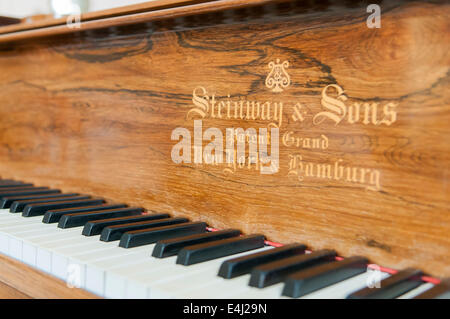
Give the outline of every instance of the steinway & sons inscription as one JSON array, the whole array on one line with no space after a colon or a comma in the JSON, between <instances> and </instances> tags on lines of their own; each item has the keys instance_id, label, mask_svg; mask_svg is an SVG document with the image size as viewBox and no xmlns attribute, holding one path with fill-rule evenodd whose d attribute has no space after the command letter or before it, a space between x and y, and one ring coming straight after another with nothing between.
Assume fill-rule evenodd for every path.
<instances>
[{"instance_id":1,"label":"steinway & sons inscription","mask_svg":"<svg viewBox=\"0 0 450 319\"><path fill-rule=\"evenodd\" d=\"M307 107L300 100L286 101L281 93L288 89L292 81L287 71L290 64L286 61L275 60L268 64L269 72L264 83L266 87L273 94L273 98L257 99L244 96L233 98L230 92L216 92L203 86L194 87L192 91L192 103L186 114L186 121L193 121L193 135L187 128L179 127L173 130L171 139L178 142L173 146L171 154L174 163L194 163L194 165L208 165L221 168L224 173L234 174L239 170L255 170L263 174L281 174L300 183L326 183L327 185L356 186L375 191L382 190L381 172L378 168L348 163L338 151L334 155L331 147L334 140L329 137L327 127L337 127L345 125L382 128L390 126L397 121L397 103L392 102L382 103L377 102L351 101L339 84L331 84L323 87L318 102L321 107L311 114L313 108ZM223 130L215 127L205 127L206 121L225 121L236 124ZM307 127L318 129L323 131L312 137ZM286 158L280 158L280 146L283 154L287 154ZM307 120L311 121L310 125L303 126ZM316 154L313 159L310 154Z\"/></svg>"}]
</instances>

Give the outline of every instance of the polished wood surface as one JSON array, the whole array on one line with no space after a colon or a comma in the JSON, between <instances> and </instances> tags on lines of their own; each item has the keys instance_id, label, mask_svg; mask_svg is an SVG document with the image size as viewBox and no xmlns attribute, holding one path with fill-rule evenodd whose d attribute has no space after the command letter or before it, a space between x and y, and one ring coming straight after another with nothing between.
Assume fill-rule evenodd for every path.
<instances>
[{"instance_id":1,"label":"polished wood surface","mask_svg":"<svg viewBox=\"0 0 450 319\"><path fill-rule=\"evenodd\" d=\"M18 290L13 288L12 287L1 282L0 283L0 299L30 299L31 297L25 294L24 294Z\"/></svg>"},{"instance_id":2,"label":"polished wood surface","mask_svg":"<svg viewBox=\"0 0 450 319\"><path fill-rule=\"evenodd\" d=\"M84 290L75 288L70 288L61 280L26 265L13 259L7 257L0 254L0 299L26 299L30 298L47 299L93 299L98 297Z\"/></svg>"},{"instance_id":3,"label":"polished wood surface","mask_svg":"<svg viewBox=\"0 0 450 319\"><path fill-rule=\"evenodd\" d=\"M293 2L234 10L230 0L220 13L206 10L204 15L196 14L191 6L138 14L145 15L116 17L80 31L35 30L39 36L8 33L0 45L0 149L0 175L72 191L85 192L144 207L155 212L166 212L206 221L215 228L239 228L245 233L264 233L268 239L285 243L296 241L304 243L313 249L334 248L343 256L364 255L380 265L398 268L413 266L437 276L450 276L449 159L450 155L449 56L450 6L444 2L383 1L380 28L367 28L366 4L350 5L346 1L305 3ZM283 102L283 113L273 124L280 127L280 168L276 174L261 174L255 166L231 169L224 164L173 163L171 151L177 141L171 140L172 131L179 126L193 132L193 91L214 95L218 99ZM264 128L270 123L260 116L257 120L228 118L224 107L221 119L210 113L203 118L203 131L214 126L225 134L225 128ZM289 62L283 69L290 76L290 84L276 93L264 83L270 72L269 62ZM306 171L324 164L332 170L337 163L362 175L348 178L316 177ZM339 124L324 115L327 95L347 112ZM323 142L326 136L326 147L308 148L308 138ZM347 113L357 105L361 107L360 120ZM337 98L338 89L344 90L345 97ZM377 121L372 112L375 104ZM197 4L209 8L209 3Z\"/></svg>"},{"instance_id":4,"label":"polished wood surface","mask_svg":"<svg viewBox=\"0 0 450 319\"><path fill-rule=\"evenodd\" d=\"M80 15L80 20L84 22L94 20L99 21L103 19L145 12L147 13L153 11L166 9L170 9L182 6L187 6L204 2L211 2L215 0L159 0L157 1L152 1L114 8L98 11L84 13ZM44 19L35 21L35 19L30 19L31 23L27 19L23 19L22 23L11 26L0 28L0 34L8 34L27 30L31 30L41 28L47 28L52 26L65 25L67 21L68 17L55 18L47 17ZM16 21L17 24L20 21Z\"/></svg>"},{"instance_id":5,"label":"polished wood surface","mask_svg":"<svg viewBox=\"0 0 450 319\"><path fill-rule=\"evenodd\" d=\"M256 6L268 3L278 2L285 3L290 1L286 0L275 1L273 0L233 0L193 1L176 0L172 1L159 1L149 2L154 5L148 5L148 11L121 15L105 14L101 14L92 13L92 17L86 18L76 27L77 31L83 31L96 30L104 28L111 28L141 23L145 23L149 21L162 21L202 14L215 13L219 13L228 9L237 9L253 8ZM15 41L26 39L65 34L73 34L74 27L67 27L67 18L65 19L59 19L54 24L50 21L45 23L37 24L35 28L28 28L25 24L23 27L11 28L6 27L0 28L0 43ZM157 2L171 3L174 8L162 9L158 9ZM190 5L180 6L184 3L195 3ZM98 15L98 19L94 18Z\"/></svg>"}]
</instances>

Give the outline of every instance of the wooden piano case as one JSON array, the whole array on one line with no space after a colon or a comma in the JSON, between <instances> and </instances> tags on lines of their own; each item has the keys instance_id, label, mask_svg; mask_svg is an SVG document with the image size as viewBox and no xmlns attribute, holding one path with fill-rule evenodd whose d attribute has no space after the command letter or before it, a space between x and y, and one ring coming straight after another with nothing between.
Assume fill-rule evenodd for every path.
<instances>
[{"instance_id":1,"label":"wooden piano case","mask_svg":"<svg viewBox=\"0 0 450 319\"><path fill-rule=\"evenodd\" d=\"M380 28L370 24L369 2L329 1L266 1L262 0L164 1L82 16L80 24L68 27L64 20L42 21L32 26L16 25L0 28L0 175L4 177L20 179L69 191L89 193L147 208L152 211L204 220L217 229L235 227L246 233L262 233L270 240L286 243L295 241L307 244L312 249L335 248L341 256L366 255L375 263L395 268L417 267L435 276L450 276L450 200L449 196L450 124L450 5L444 1L380 1L381 11ZM228 128L267 129L268 154L273 143L279 143L279 161L273 160L274 167L258 158L252 162L248 151L241 162L228 163L225 159L226 132ZM208 133L213 132L224 145L215 152L224 159L210 162L203 156L212 137ZM191 152L178 152L181 135L173 133L180 128ZM200 140L200 153L193 147L196 138ZM263 173L263 167L274 168Z\"/></svg>"}]
</instances>

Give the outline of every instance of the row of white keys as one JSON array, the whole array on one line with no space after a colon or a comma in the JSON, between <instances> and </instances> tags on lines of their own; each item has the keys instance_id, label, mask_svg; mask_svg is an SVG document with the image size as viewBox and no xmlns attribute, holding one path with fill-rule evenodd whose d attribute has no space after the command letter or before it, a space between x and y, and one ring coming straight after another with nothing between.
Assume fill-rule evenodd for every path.
<instances>
[{"instance_id":1,"label":"row of white keys","mask_svg":"<svg viewBox=\"0 0 450 319\"><path fill-rule=\"evenodd\" d=\"M41 222L41 218L37 217L25 218L18 214L9 213L9 209L5 209L0 211L0 252L4 254L20 260L20 255L21 245L15 236L13 235L17 233L31 231L35 230L37 225Z\"/></svg>"},{"instance_id":2,"label":"row of white keys","mask_svg":"<svg viewBox=\"0 0 450 319\"><path fill-rule=\"evenodd\" d=\"M249 255L274 248L267 246L266 247L256 250L235 255L224 257L205 264L204 270L182 278L183 287L180 287L180 281L176 279L167 280L159 283L153 284L151 291L152 292L151 297L155 297L155 292L162 293L165 295L170 295L174 298L216 298L216 293L223 293L226 289L227 291L240 289L246 286L248 282L244 283L242 279L238 281L234 280L232 284L229 284L221 290L215 289L217 283L221 283L227 280L218 276L218 274L221 264L226 260L243 256Z\"/></svg>"},{"instance_id":3,"label":"row of white keys","mask_svg":"<svg viewBox=\"0 0 450 319\"><path fill-rule=\"evenodd\" d=\"M93 240L95 238L86 238L81 234L81 230L80 230L74 234L69 243L65 240L60 242L58 241L39 243L37 246L37 265L39 268L44 267L48 267L54 275L64 280L67 278L67 271L70 265L75 263L69 261L78 254L84 254L88 252L100 252L106 249L109 249L113 247L111 243L100 243L97 236L97 242ZM79 262L77 264L81 271L82 278L84 278L84 265ZM40 239L35 239L35 242Z\"/></svg>"},{"instance_id":4,"label":"row of white keys","mask_svg":"<svg viewBox=\"0 0 450 319\"><path fill-rule=\"evenodd\" d=\"M118 255L112 255L113 250L105 249L104 243L98 242L98 236L85 238L80 242L78 233L75 238L78 247L67 246L69 239L62 239L62 243L53 241L45 247L53 250L53 273L61 278L65 275L70 255L73 259L72 263L81 264L85 263L87 268L85 281L92 292L109 297L137 297L144 298L148 296L178 298L193 296L208 298L221 295L221 293L237 290L247 290L248 278L244 279L238 278L231 280L226 280L217 276L218 269L223 261L236 256L229 256L216 260L186 267L175 264L176 257L165 258L161 259L150 257L154 245L144 246L143 254L134 252L130 257L130 249L119 249ZM264 289L264 295L279 298L281 294L281 284ZM103 259L96 253L94 258L86 259L86 255L92 255L92 249L98 249L103 250ZM100 246L96 248L91 245L85 246L86 241L97 241ZM75 258L79 254L85 254L84 260L80 262L79 258ZM230 289L216 289L221 287L220 282L224 283ZM55 262L64 256L65 262ZM256 251L241 253L247 255ZM134 268L128 265L135 263ZM257 290L259 295L260 291L256 288L250 288ZM58 269L57 264L63 265ZM40 249L44 248L41 243ZM184 283L181 288L180 282ZM113 262L112 258L117 258Z\"/></svg>"},{"instance_id":5,"label":"row of white keys","mask_svg":"<svg viewBox=\"0 0 450 319\"><path fill-rule=\"evenodd\" d=\"M282 296L282 291L284 287L284 283L280 283L264 288L257 288L248 286L250 274L231 279L218 278L202 291L191 295L192 298L204 298L208 295L213 295L217 298L260 299L267 299L290 298ZM361 288L367 283L368 273L364 273L338 283L319 290L302 297L308 299L340 299L344 298L350 293Z\"/></svg>"},{"instance_id":6,"label":"row of white keys","mask_svg":"<svg viewBox=\"0 0 450 319\"><path fill-rule=\"evenodd\" d=\"M290 298L282 296L282 291L285 283L280 283L264 288L257 288L248 286L250 278L250 274L249 274L230 279L226 279L218 277L211 281L209 285L196 292L192 292L184 298L207 298L207 296L214 296L214 298L222 298L267 299ZM348 294L365 286L369 275L368 273L364 273L341 282L319 290L303 297L303 298L322 299L326 299L330 298L335 299L345 298ZM386 273L385 275L380 277L381 278L388 276Z\"/></svg>"},{"instance_id":7,"label":"row of white keys","mask_svg":"<svg viewBox=\"0 0 450 319\"><path fill-rule=\"evenodd\" d=\"M146 264L150 269L154 269L155 267L151 262L152 258L151 255L152 249L156 245L152 244L128 249L120 248L122 253L102 259L99 259L91 261L87 264L86 275L87 281L89 284L89 289L93 292L104 296L108 298L124 298L125 285L125 281L114 281L113 285L118 288L111 288L111 282L106 280L108 271L118 267L126 267L131 272L133 272L136 265L140 265L142 263Z\"/></svg>"},{"instance_id":8,"label":"row of white keys","mask_svg":"<svg viewBox=\"0 0 450 319\"><path fill-rule=\"evenodd\" d=\"M97 249L101 250L117 246L117 243L103 243L99 241L99 235L94 238L82 236L81 231L82 227L70 229L59 229L56 224L48 224L42 223L42 216L25 218L18 214L11 214L5 209L0 216L0 231L3 235L4 242L8 248L2 249L3 252L13 257L52 274L52 256L59 257L54 249L56 248L69 250L65 257L70 258L72 254L76 253L78 249L73 249L74 245L80 248L79 253L84 253ZM62 278L66 277L66 268L63 275L59 270L58 277Z\"/></svg>"},{"instance_id":9,"label":"row of white keys","mask_svg":"<svg viewBox=\"0 0 450 319\"><path fill-rule=\"evenodd\" d=\"M157 272L162 269L170 267L176 263L176 257L158 258L152 257L151 254L156 244L145 245L146 249L143 254L137 255L126 259L118 257L117 262L113 265L107 265L106 262L96 264L95 266L103 269L105 281L105 296L111 298L125 298L127 297L126 293L128 281L134 276L145 273L152 273ZM138 298L146 298L146 294L138 294L136 290L134 293L138 295Z\"/></svg>"},{"instance_id":10,"label":"row of white keys","mask_svg":"<svg viewBox=\"0 0 450 319\"><path fill-rule=\"evenodd\" d=\"M248 286L250 274L231 279L224 279L216 275L222 261L236 256L230 256L188 267L175 264L176 256L162 259L151 257L151 252L155 245L148 245L131 249L118 248L118 242L99 242L99 236L88 237L81 235L82 227L70 229L59 229L56 224L42 224L42 216L28 218L22 217L20 213L12 214L6 209L0 211L0 252L37 267L66 281L68 266L74 264L81 267L81 286L99 295L115 298L236 298L282 298L281 294L283 283L260 289ZM367 272L309 294L301 298L344 298L349 294L359 289L366 287L369 273ZM433 284L425 283L398 298L402 299L412 298L431 288ZM257 250L236 255L237 256L253 253ZM389 275L383 273L381 279Z\"/></svg>"},{"instance_id":11,"label":"row of white keys","mask_svg":"<svg viewBox=\"0 0 450 319\"><path fill-rule=\"evenodd\" d=\"M77 233L76 229L65 232L61 229L59 229L54 225L50 225L41 223L37 223L29 226L32 229L21 229L12 227L5 231L8 237L9 245L9 255L15 258L40 269L49 272L49 267L39 267L38 260L38 249L39 247L34 244L34 240L43 239L50 241L57 241L72 233Z\"/></svg>"},{"instance_id":12,"label":"row of white keys","mask_svg":"<svg viewBox=\"0 0 450 319\"><path fill-rule=\"evenodd\" d=\"M42 216L27 218L22 217L20 214L10 214L8 210L4 210L0 216L0 224L5 228L8 245L10 249L11 243L20 243L23 251L13 253L14 257L40 269L50 273L64 280L68 279L68 270L70 265L77 265L80 269L80 286L83 288L94 285L96 281L86 280L86 271L87 263L112 258L119 256L128 256L146 248L124 249L118 247L118 241L105 243L100 241L98 236L88 237L81 235L82 227L70 229L59 229L56 224L46 224L42 223ZM139 254L150 259L150 252L147 254ZM99 291L94 289L97 294Z\"/></svg>"},{"instance_id":13,"label":"row of white keys","mask_svg":"<svg viewBox=\"0 0 450 319\"><path fill-rule=\"evenodd\" d=\"M88 290L101 295L105 295L106 285L108 281L107 296L125 295L127 277L124 276L122 281L113 280L114 274L106 281L106 272L110 269L125 267L126 274L130 275L130 269L126 266L134 263L138 265L140 270L135 273L139 276L144 275L148 272L152 273L151 278L156 273L157 282L171 281L173 277L177 278L193 273L197 273L206 270L211 270L210 279L214 278L221 262L231 256L220 259L187 267L175 264L176 257L159 259L150 256L155 245L142 246L143 253L134 249L125 249L117 247L117 242L107 243L100 242L98 236L92 237L82 237L80 229L62 230L51 224L43 224L40 217L31 219L16 216L15 221L21 223L21 228L11 234L22 239L27 252L24 259L38 268L49 272L62 279L67 279L67 269L70 264L75 264L85 268L80 271L84 288L92 288ZM116 282L121 282L124 289L113 289L109 288L118 286ZM147 297L149 289L144 289L140 297ZM25 220L31 225L25 228L23 224ZM29 253L34 248L34 254ZM147 282L151 279L147 277ZM254 252L245 252L249 254ZM135 292L131 293L136 296Z\"/></svg>"},{"instance_id":14,"label":"row of white keys","mask_svg":"<svg viewBox=\"0 0 450 319\"><path fill-rule=\"evenodd\" d=\"M79 288L87 288L88 284L86 280L86 267L90 260L95 260L107 258L121 254L126 254L125 249L117 247L119 242L100 242L99 236L89 237L81 235L81 226L77 232L73 234L71 238L66 238L66 240L40 243L38 247L37 258L37 265L40 269L46 265L50 268L52 274L66 281L70 275L69 270L77 267L79 274Z\"/></svg>"},{"instance_id":15,"label":"row of white keys","mask_svg":"<svg viewBox=\"0 0 450 319\"><path fill-rule=\"evenodd\" d=\"M104 296L112 298L146 298L148 294L147 291L147 284L141 284L140 276L147 277L149 276L158 281L165 280L170 276L179 275L184 276L191 272L197 272L206 267L205 264L209 267L210 263L203 263L198 266L194 266L184 267L176 264L176 256L161 259L150 256L155 244L150 245L142 246L143 251L130 254L128 256L122 255L114 258L91 262L88 266L88 277L92 274L96 274L98 278L103 279ZM134 288L129 287L129 282L137 284ZM88 282L93 282L92 278Z\"/></svg>"},{"instance_id":16,"label":"row of white keys","mask_svg":"<svg viewBox=\"0 0 450 319\"><path fill-rule=\"evenodd\" d=\"M158 266L160 259L154 260L155 268L145 269L145 265L140 269L136 269L135 273L127 275L127 270L123 268L121 269L115 269L107 273L107 280L111 279L120 274L127 277L127 281L125 297L128 298L178 298L189 291L194 291L200 289L216 276L220 266L223 261L228 259L259 252L269 248L262 248L212 260L188 266L176 264L176 256L162 259L166 259L167 266Z\"/></svg>"}]
</instances>

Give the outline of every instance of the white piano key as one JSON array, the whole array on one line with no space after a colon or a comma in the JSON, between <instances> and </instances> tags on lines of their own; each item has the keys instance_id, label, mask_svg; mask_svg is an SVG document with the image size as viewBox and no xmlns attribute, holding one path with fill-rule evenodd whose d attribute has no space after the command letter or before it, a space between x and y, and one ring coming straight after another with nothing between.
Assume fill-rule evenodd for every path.
<instances>
[{"instance_id":1,"label":"white piano key","mask_svg":"<svg viewBox=\"0 0 450 319\"><path fill-rule=\"evenodd\" d=\"M94 288L97 294L104 295L110 298L123 298L125 293L124 282L110 280L107 284L106 277L106 271L120 267L125 267L130 271L134 271L132 267L141 262L149 263L154 258L150 256L152 249L153 251L154 244L128 249L126 249L124 253L118 256L116 256L99 260L93 261L87 265L87 281L90 282L90 278L94 278L98 285ZM117 286L122 284L123 290L106 288L112 285Z\"/></svg>"},{"instance_id":2,"label":"white piano key","mask_svg":"<svg viewBox=\"0 0 450 319\"><path fill-rule=\"evenodd\" d=\"M282 296L282 292L284 285L284 283L278 283L262 289L246 286L249 288L245 290L243 290L239 293L235 294L235 296L233 297L240 299L240 298L257 299L274 299L281 298Z\"/></svg>"},{"instance_id":3,"label":"white piano key","mask_svg":"<svg viewBox=\"0 0 450 319\"><path fill-rule=\"evenodd\" d=\"M93 262L101 260L120 256L126 254L126 249L117 246L113 247L109 246L102 250L88 251L83 254L79 254L74 256L70 256L68 263L69 265L72 264L79 265L81 268L81 272L86 280L87 266ZM89 283L85 281L81 284L86 288ZM142 247L137 247L133 250L138 251L145 248ZM107 244L112 244L110 243L104 243Z\"/></svg>"},{"instance_id":4,"label":"white piano key","mask_svg":"<svg viewBox=\"0 0 450 319\"><path fill-rule=\"evenodd\" d=\"M92 250L107 248L104 246L93 246L91 242L86 243L82 237L77 239L71 239L68 241L63 241L55 243L51 242L40 244L40 249L43 250L43 249L48 250L52 252L52 273L59 278L65 280L67 275L67 269L69 266L69 259L72 254L81 253L85 253ZM61 248L63 250L61 253Z\"/></svg>"},{"instance_id":5,"label":"white piano key","mask_svg":"<svg viewBox=\"0 0 450 319\"><path fill-rule=\"evenodd\" d=\"M18 223L14 222L8 222L9 228L1 229L10 235L7 235L9 248L16 258L21 258L25 262L38 268L46 272L51 273L52 265L52 251L39 248L39 243L46 242L51 244L56 243L60 245L59 241L69 238L73 238L73 240L78 242L77 238L82 238L81 234L82 228L64 229L60 229L54 224L46 224L42 223L42 216L27 218L19 217L12 217L12 219L19 219ZM24 220L27 225L22 225ZM9 225L15 226L11 228ZM4 247L3 242L1 247ZM4 236L2 238L4 242Z\"/></svg>"},{"instance_id":6,"label":"white piano key","mask_svg":"<svg viewBox=\"0 0 450 319\"><path fill-rule=\"evenodd\" d=\"M0 242L1 252L6 255L13 257L21 261L23 256L22 250L23 246L21 237L14 236L25 228L23 228L24 226L27 230L31 229L35 229L36 223L26 225L7 222L9 223L2 223L0 227Z\"/></svg>"},{"instance_id":7,"label":"white piano key","mask_svg":"<svg viewBox=\"0 0 450 319\"><path fill-rule=\"evenodd\" d=\"M210 286L212 281L221 278L216 276L221 264L226 260L267 250L272 249L272 247L264 247L262 248L216 259L211 261L190 266L181 266L187 268L192 268L191 273L187 273L182 279L183 285L180 286L180 282L179 277L171 276L163 277L166 279L153 282L150 289L150 296L153 297L160 298L164 295L169 295L173 298L190 298L189 296L197 291L202 290L207 286Z\"/></svg>"},{"instance_id":8,"label":"white piano key","mask_svg":"<svg viewBox=\"0 0 450 319\"><path fill-rule=\"evenodd\" d=\"M50 227L46 224L40 224L31 226L36 228L33 230L28 230L19 232L15 232L14 235L19 236L24 239L31 239L35 238L53 236L53 235L62 234L66 235L74 232L79 233L79 230L77 229L64 230L64 229Z\"/></svg>"},{"instance_id":9,"label":"white piano key","mask_svg":"<svg viewBox=\"0 0 450 319\"><path fill-rule=\"evenodd\" d=\"M0 253L5 255L9 255L9 238L7 235L7 234L0 232Z\"/></svg>"},{"instance_id":10,"label":"white piano key","mask_svg":"<svg viewBox=\"0 0 450 319\"><path fill-rule=\"evenodd\" d=\"M147 298L148 293L147 292L147 286L131 280L126 283L126 284L124 296L120 298L133 299L143 299ZM114 289L114 286L112 286L111 289Z\"/></svg>"},{"instance_id":11,"label":"white piano key","mask_svg":"<svg viewBox=\"0 0 450 319\"><path fill-rule=\"evenodd\" d=\"M60 233L57 231L46 231L41 233L41 236L36 236L37 233L43 231L41 228L40 230L36 230L32 235L31 232L10 234L9 237L9 255L21 261L24 259L30 262L34 259L36 260L36 265L39 269L42 265L44 271L49 272L48 260L49 260L48 254L39 255L39 251L35 252L33 248L32 240L33 238L48 237ZM24 243L27 250L27 255L23 258L24 254L22 249L24 245Z\"/></svg>"},{"instance_id":12,"label":"white piano key","mask_svg":"<svg viewBox=\"0 0 450 319\"><path fill-rule=\"evenodd\" d=\"M150 256L151 248L145 255L135 256L131 263L127 264L122 263L119 267L113 267L105 270L105 296L111 298L127 298L127 294L126 292L128 283L131 275L139 276L151 272L155 272L175 264L176 257L171 257L163 259L154 258ZM146 298L147 294L147 288L141 288L142 294L138 296L134 298Z\"/></svg>"},{"instance_id":13,"label":"white piano key","mask_svg":"<svg viewBox=\"0 0 450 319\"><path fill-rule=\"evenodd\" d=\"M197 299L207 298L206 295L212 296L210 298L224 299L225 298L233 298L233 296L243 290L247 290L248 285L250 278L250 274L240 276L230 279L225 279L221 277L217 276L218 268L215 277L202 289L196 290L189 293L190 298Z\"/></svg>"},{"instance_id":14,"label":"white piano key","mask_svg":"<svg viewBox=\"0 0 450 319\"><path fill-rule=\"evenodd\" d=\"M369 271L335 284L301 297L303 299L344 299L350 294L360 289L367 287L371 280L370 280L373 275L373 271ZM382 280L390 276L389 274L385 273L379 273L379 279ZM375 286L373 289L377 289Z\"/></svg>"},{"instance_id":15,"label":"white piano key","mask_svg":"<svg viewBox=\"0 0 450 319\"><path fill-rule=\"evenodd\" d=\"M9 219L7 220L3 220L0 224L0 231L9 231L14 229L15 230L19 230L22 228L28 229L29 228L33 225L39 224L39 221L33 220L29 220L31 221L24 222L20 220L13 219Z\"/></svg>"},{"instance_id":16,"label":"white piano key","mask_svg":"<svg viewBox=\"0 0 450 319\"><path fill-rule=\"evenodd\" d=\"M48 273L51 273L52 257L52 253L46 250L42 250L38 248L37 250L36 257L36 267L39 269Z\"/></svg>"},{"instance_id":17,"label":"white piano key","mask_svg":"<svg viewBox=\"0 0 450 319\"><path fill-rule=\"evenodd\" d=\"M88 252L92 249L92 243L86 243L74 246L70 246L64 245L58 248L66 254L60 253L54 249L50 249L44 245L40 246L35 244L31 241L26 241L23 246L30 250L27 254L27 261L31 263L35 259L35 266L39 269L52 274L61 279L66 280L67 278L67 270L72 264L77 265L69 261L73 254L82 254ZM47 242L48 245L57 244L56 240L51 242ZM83 269L84 265L79 265L81 268L81 275L84 276Z\"/></svg>"},{"instance_id":18,"label":"white piano key","mask_svg":"<svg viewBox=\"0 0 450 319\"><path fill-rule=\"evenodd\" d=\"M37 247L34 245L25 242L23 243L22 252L22 261L27 264L31 266L36 266L37 251Z\"/></svg>"},{"instance_id":19,"label":"white piano key","mask_svg":"<svg viewBox=\"0 0 450 319\"><path fill-rule=\"evenodd\" d=\"M76 245L80 244L79 239L79 234L75 232L70 234L61 234L50 236L39 237L23 241L23 257L22 261L30 265L36 266L36 262L37 254L38 247L47 248L46 244L47 245L63 245L66 247L72 245Z\"/></svg>"},{"instance_id":20,"label":"white piano key","mask_svg":"<svg viewBox=\"0 0 450 319\"><path fill-rule=\"evenodd\" d=\"M143 262L135 265L129 269L124 268L120 269L114 269L107 272L107 283L116 282L116 284L107 285L107 292L106 296L114 294L113 288L125 287L125 295L121 294L119 298L127 298L140 299L149 298L151 286L161 281L170 280L179 280L181 277L186 276L190 273L196 273L206 269L210 268L213 261L203 263L187 267L175 264L177 256L165 258L164 259L152 258L152 261ZM152 298L174 298L163 291L159 292L151 290L153 293ZM167 263L162 265L158 262L163 260ZM111 290L108 295L108 288Z\"/></svg>"},{"instance_id":21,"label":"white piano key","mask_svg":"<svg viewBox=\"0 0 450 319\"><path fill-rule=\"evenodd\" d=\"M47 228L43 228L44 224L38 221L25 223L14 221L15 222L10 222L2 224L0 227L0 231L6 233L13 235L18 235L22 236L22 234L26 234L32 232L41 231L44 229L49 229Z\"/></svg>"},{"instance_id":22,"label":"white piano key","mask_svg":"<svg viewBox=\"0 0 450 319\"><path fill-rule=\"evenodd\" d=\"M200 290L196 292L190 292L190 296L193 298L207 298L208 295L214 295L218 298L237 298L260 299L288 298L281 295L284 283L281 283L261 289L248 286L250 275L246 275L231 279L225 279L218 277L210 282L210 284L205 286ZM302 298L313 299L326 299L331 298L336 299L345 298L348 294L365 286L367 282L368 273L364 273L341 282L327 287L302 297ZM389 275L387 274L381 274L381 279L383 279Z\"/></svg>"},{"instance_id":23,"label":"white piano key","mask_svg":"<svg viewBox=\"0 0 450 319\"><path fill-rule=\"evenodd\" d=\"M434 285L430 283L424 283L414 289L398 297L397 299L411 299L428 290L435 286Z\"/></svg>"},{"instance_id":24,"label":"white piano key","mask_svg":"<svg viewBox=\"0 0 450 319\"><path fill-rule=\"evenodd\" d=\"M155 298L166 298L169 296L172 298L177 295L186 290L194 290L203 286L208 274L212 272L217 271L223 261L228 259L262 251L268 249L268 247L263 247L265 248L258 249L216 259L210 261L188 266L179 265L174 263L165 267L155 270L150 273L143 272L135 277L130 277L130 280L136 281L148 286L147 291L148 297ZM190 287L183 286L184 279L202 272L205 272L204 280L197 282L192 282ZM212 275L208 278L213 278L217 274ZM179 281L182 276L183 280Z\"/></svg>"},{"instance_id":25,"label":"white piano key","mask_svg":"<svg viewBox=\"0 0 450 319\"><path fill-rule=\"evenodd\" d=\"M9 241L9 256L18 260L22 260L22 241L15 238L10 238Z\"/></svg>"},{"instance_id":26,"label":"white piano key","mask_svg":"<svg viewBox=\"0 0 450 319\"><path fill-rule=\"evenodd\" d=\"M70 233L62 233L55 235L49 236L45 236L35 237L28 240L36 245L43 247L53 248L54 247L66 247L70 245L75 245L80 243L84 243L78 232L74 232Z\"/></svg>"},{"instance_id":27,"label":"white piano key","mask_svg":"<svg viewBox=\"0 0 450 319\"><path fill-rule=\"evenodd\" d=\"M188 274L182 276L181 278L173 280L169 280L154 284L151 286L150 291L153 298L162 292L166 295L169 296L169 295L173 298L192 298L192 295L198 294L198 292L204 293L208 287L215 285L211 282L215 281L217 274L218 269L221 263L216 263L207 268L201 271ZM179 284L182 282L182 285Z\"/></svg>"},{"instance_id":28,"label":"white piano key","mask_svg":"<svg viewBox=\"0 0 450 319\"><path fill-rule=\"evenodd\" d=\"M59 245L49 248L45 245L37 246L37 259L40 263L36 264L38 268L44 267L57 277L62 279L66 279L67 273L67 269L70 264L78 264L84 271L84 264L73 260L71 263L70 259L79 254L94 253L106 249L111 248L111 245L101 245L102 243L98 245L91 243L82 243L73 246L69 245Z\"/></svg>"}]
</instances>

